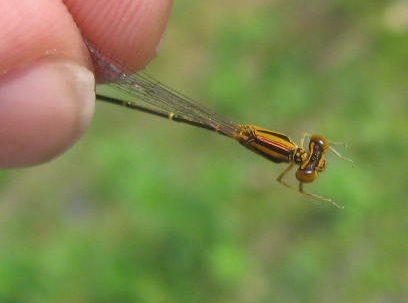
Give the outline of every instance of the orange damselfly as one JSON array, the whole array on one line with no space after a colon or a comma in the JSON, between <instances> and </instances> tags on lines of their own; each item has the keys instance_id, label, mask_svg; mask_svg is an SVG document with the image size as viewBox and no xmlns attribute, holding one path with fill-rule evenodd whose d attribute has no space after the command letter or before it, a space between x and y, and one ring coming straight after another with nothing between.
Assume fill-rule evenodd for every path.
<instances>
[{"instance_id":1,"label":"orange damselfly","mask_svg":"<svg viewBox=\"0 0 408 303\"><path fill-rule=\"evenodd\" d=\"M328 202L337 207L342 208L331 199L315 194L305 192L302 184L313 182L326 167L327 163L325 158L326 154L330 150L340 157L349 160L341 155L331 147L330 142L322 136L311 134L308 147L303 147L304 136L299 147L285 134L252 125L242 125L229 120L182 94L166 86L145 73L141 72L131 75L125 72L121 65L106 57L88 42L88 47L98 68L106 81L111 82L110 86L118 90L128 100L97 94L97 100L103 101L133 109L213 131L234 139L250 150L276 163L289 163L288 167L281 173L277 179L280 183L291 188L296 189L283 180L294 166L298 166L295 176L299 183L296 190L307 196Z\"/></svg>"}]
</instances>

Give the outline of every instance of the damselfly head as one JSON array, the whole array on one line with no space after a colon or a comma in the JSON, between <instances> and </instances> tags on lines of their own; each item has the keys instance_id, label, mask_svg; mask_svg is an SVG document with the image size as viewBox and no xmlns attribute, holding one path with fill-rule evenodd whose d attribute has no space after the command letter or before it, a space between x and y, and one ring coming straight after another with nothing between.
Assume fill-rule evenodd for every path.
<instances>
[{"instance_id":1,"label":"damselfly head","mask_svg":"<svg viewBox=\"0 0 408 303\"><path fill-rule=\"evenodd\" d=\"M305 153L307 154L307 158L300 164L298 169L296 173L296 177L300 182L305 183L309 183L314 181L317 177L319 172L321 172L325 170L327 163L325 159L325 154L330 146L328 140L323 137L319 135L311 135L309 145L309 151Z\"/></svg>"}]
</instances>

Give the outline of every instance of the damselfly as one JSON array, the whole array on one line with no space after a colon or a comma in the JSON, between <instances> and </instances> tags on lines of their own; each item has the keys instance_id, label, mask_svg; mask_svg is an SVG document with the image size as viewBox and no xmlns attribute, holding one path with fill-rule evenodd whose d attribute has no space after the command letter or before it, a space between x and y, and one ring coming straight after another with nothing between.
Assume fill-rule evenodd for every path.
<instances>
[{"instance_id":1,"label":"damselfly","mask_svg":"<svg viewBox=\"0 0 408 303\"><path fill-rule=\"evenodd\" d=\"M141 72L130 76L119 64L101 54L95 47L88 43L88 47L93 56L95 63L107 81L114 82L109 85L119 90L128 100L96 94L97 99L103 101L122 106L169 119L174 121L181 122L216 132L236 140L250 150L276 163L289 163L288 167L281 173L277 179L281 184L296 190L307 196L328 202L340 208L332 199L315 194L305 192L302 184L313 182L326 167L327 163L325 157L327 152L331 151L338 156L347 160L351 160L344 157L334 150L327 139L319 135L305 135L302 139L299 147L285 134L252 125L242 125L229 120L182 94L164 85L148 75ZM295 175L299 183L296 189L283 180L295 165L299 167ZM310 138L308 148L303 148L303 142L306 136Z\"/></svg>"}]
</instances>

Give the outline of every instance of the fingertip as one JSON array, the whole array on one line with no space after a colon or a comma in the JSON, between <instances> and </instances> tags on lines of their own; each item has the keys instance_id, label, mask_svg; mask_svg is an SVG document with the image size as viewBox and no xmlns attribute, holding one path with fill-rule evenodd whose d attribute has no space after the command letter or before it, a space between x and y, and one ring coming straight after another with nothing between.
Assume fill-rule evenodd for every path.
<instances>
[{"instance_id":1,"label":"fingertip","mask_svg":"<svg viewBox=\"0 0 408 303\"><path fill-rule=\"evenodd\" d=\"M49 161L63 152L75 143L86 130L91 120L94 109L94 78L92 73L87 69L59 56L51 56L39 60L29 66L3 77L0 86L0 168L8 168L34 165Z\"/></svg>"},{"instance_id":2,"label":"fingertip","mask_svg":"<svg viewBox=\"0 0 408 303\"><path fill-rule=\"evenodd\" d=\"M2 0L0 3L0 11L3 12L0 22L0 73L3 73L19 69L43 57L48 54L60 55L71 59L84 66L92 67L92 63L90 59L88 51L83 41L81 33L68 11L66 7L61 1L49 0L21 0L17 1L9 0Z\"/></svg>"},{"instance_id":3,"label":"fingertip","mask_svg":"<svg viewBox=\"0 0 408 303\"><path fill-rule=\"evenodd\" d=\"M114 59L128 70L134 72L143 68L156 55L158 46L163 36L167 22L171 12L172 4L173 0L157 0L153 1L149 0L129 1L103 0L90 0L86 1L64 0L74 19L81 29L83 35L104 55Z\"/></svg>"}]
</instances>

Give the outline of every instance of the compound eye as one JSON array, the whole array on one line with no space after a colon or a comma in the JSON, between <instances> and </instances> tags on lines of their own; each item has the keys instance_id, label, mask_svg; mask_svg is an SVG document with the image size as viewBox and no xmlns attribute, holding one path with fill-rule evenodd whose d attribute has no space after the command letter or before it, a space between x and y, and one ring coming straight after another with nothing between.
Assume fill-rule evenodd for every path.
<instances>
[{"instance_id":1,"label":"compound eye","mask_svg":"<svg viewBox=\"0 0 408 303\"><path fill-rule=\"evenodd\" d=\"M322 136L318 135L312 135L310 138L310 142L314 142L319 145L322 146L323 150L327 150L329 147L329 143L327 139Z\"/></svg>"},{"instance_id":2,"label":"compound eye","mask_svg":"<svg viewBox=\"0 0 408 303\"><path fill-rule=\"evenodd\" d=\"M312 182L317 178L318 174L316 170L306 170L298 169L296 173L296 176L297 180L303 183L308 183Z\"/></svg>"}]
</instances>

